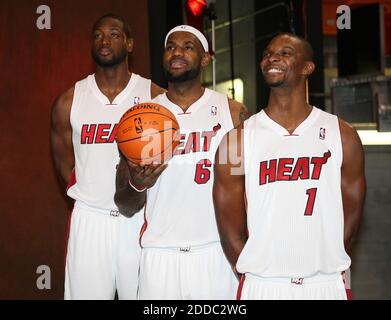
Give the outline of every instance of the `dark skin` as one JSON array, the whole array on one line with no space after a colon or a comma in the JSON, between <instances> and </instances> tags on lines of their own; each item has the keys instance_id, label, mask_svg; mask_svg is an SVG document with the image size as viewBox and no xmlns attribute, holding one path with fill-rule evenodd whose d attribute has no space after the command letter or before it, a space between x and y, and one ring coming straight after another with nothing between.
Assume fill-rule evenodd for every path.
<instances>
[{"instance_id":1,"label":"dark skin","mask_svg":"<svg viewBox=\"0 0 391 320\"><path fill-rule=\"evenodd\" d=\"M169 81L167 96L172 102L181 107L184 112L203 95L205 89L201 83L201 70L209 64L211 59L209 53L204 52L201 44L197 38L192 34L187 32L174 32L169 38L163 56L163 66L165 71L169 73L171 77L180 77L189 72L194 75L189 79L178 81ZM159 164L137 165L122 158L117 173L117 185L115 200L121 214L129 217L135 214L144 206L146 198L146 190L142 192L138 192L129 186L129 178L132 182L132 184L139 188L152 188L162 173L166 169L167 164ZM234 126L238 125L249 116L247 108L243 104L229 99L229 105Z\"/></svg>"},{"instance_id":2,"label":"dark skin","mask_svg":"<svg viewBox=\"0 0 391 320\"><path fill-rule=\"evenodd\" d=\"M270 97L265 111L269 117L292 133L308 116L312 112L312 107L306 103L305 84L308 77L315 69L314 63L308 60L308 53L300 39L287 35L274 37L265 50L260 66L266 82L271 88ZM228 133L223 140L216 155L215 166L215 177L213 194L217 223L224 251L232 266L236 265L239 256L247 240L247 221L245 197L245 177L243 167L243 157L239 164L230 161L226 164L219 164L219 155L223 154L242 153L242 133L240 129L237 133ZM349 254L355 240L362 216L366 187L364 168L364 151L357 132L347 123L339 118L339 121L343 152L343 161L341 171L341 188L344 212L344 240L345 248ZM237 135L237 139L232 139L233 135ZM237 170L233 175L232 170Z\"/></svg>"},{"instance_id":3,"label":"dark skin","mask_svg":"<svg viewBox=\"0 0 391 320\"><path fill-rule=\"evenodd\" d=\"M119 93L125 88L133 74L129 71L128 56L133 50L133 39L126 36L123 27L122 22L112 18L103 18L93 31L92 38L92 49L95 53L99 62L96 66L95 78L98 86L104 95L112 102ZM51 141L52 153L56 169L59 174L63 184L67 185L71 176L75 163L72 141L72 129L70 121L70 115L74 92L74 86L56 98L52 108L51 121ZM151 86L151 96L154 97L166 91L153 83ZM123 54L124 60L110 65L110 63Z\"/></svg>"},{"instance_id":4,"label":"dark skin","mask_svg":"<svg viewBox=\"0 0 391 320\"><path fill-rule=\"evenodd\" d=\"M237 260L248 238L247 220L245 196L245 180L243 163L241 159L243 159L243 139L242 141L243 123L235 129L229 132L223 139L216 153L214 169L215 179L213 189L213 195L216 220L223 250L234 271ZM240 274L236 274L239 279ZM230 155L237 155L237 157Z\"/></svg>"}]
</instances>

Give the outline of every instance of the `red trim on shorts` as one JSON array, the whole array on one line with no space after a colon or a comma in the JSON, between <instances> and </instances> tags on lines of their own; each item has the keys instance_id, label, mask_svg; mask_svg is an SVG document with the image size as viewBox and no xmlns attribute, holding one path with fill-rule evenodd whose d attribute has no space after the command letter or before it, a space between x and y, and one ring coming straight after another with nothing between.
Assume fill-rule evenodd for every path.
<instances>
[{"instance_id":1,"label":"red trim on shorts","mask_svg":"<svg viewBox=\"0 0 391 320\"><path fill-rule=\"evenodd\" d=\"M66 187L66 191L68 191L75 183L76 185L76 179L75 170L73 167L69 181Z\"/></svg>"},{"instance_id":2,"label":"red trim on shorts","mask_svg":"<svg viewBox=\"0 0 391 320\"><path fill-rule=\"evenodd\" d=\"M68 218L67 229L65 244L65 248L64 253L65 251L64 258L64 270L66 270L66 262L68 250L68 245L70 233L70 229L72 216L74 209L75 208L73 208Z\"/></svg>"},{"instance_id":3,"label":"red trim on shorts","mask_svg":"<svg viewBox=\"0 0 391 320\"><path fill-rule=\"evenodd\" d=\"M142 237L148 226L148 222L146 218L146 204L145 202L144 209L144 222L142 227L140 231L139 238L139 243L140 247L142 247L141 243Z\"/></svg>"},{"instance_id":4,"label":"red trim on shorts","mask_svg":"<svg viewBox=\"0 0 391 320\"><path fill-rule=\"evenodd\" d=\"M345 271L341 273L344 285L345 285L345 289L347 297L347 300L353 300L353 297L352 292L350 288L347 288L345 273Z\"/></svg>"},{"instance_id":5,"label":"red trim on shorts","mask_svg":"<svg viewBox=\"0 0 391 320\"><path fill-rule=\"evenodd\" d=\"M236 300L241 300L242 291L245 280L245 274L242 274L241 279L240 277L240 282L238 287Z\"/></svg>"}]
</instances>

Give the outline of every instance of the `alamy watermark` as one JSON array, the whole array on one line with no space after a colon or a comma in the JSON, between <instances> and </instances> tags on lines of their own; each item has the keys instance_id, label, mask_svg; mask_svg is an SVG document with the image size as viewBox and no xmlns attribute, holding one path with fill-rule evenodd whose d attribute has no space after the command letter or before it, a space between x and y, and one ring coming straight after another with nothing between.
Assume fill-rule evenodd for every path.
<instances>
[{"instance_id":1,"label":"alamy watermark","mask_svg":"<svg viewBox=\"0 0 391 320\"><path fill-rule=\"evenodd\" d=\"M45 265L39 265L36 270L36 274L38 274L39 275L36 281L36 287L40 290L50 290L51 288L51 270L49 266Z\"/></svg>"},{"instance_id":2,"label":"alamy watermark","mask_svg":"<svg viewBox=\"0 0 391 320\"><path fill-rule=\"evenodd\" d=\"M47 5L41 5L37 7L36 12L36 13L41 15L36 19L36 25L39 30L51 29L51 10L49 6Z\"/></svg>"},{"instance_id":3,"label":"alamy watermark","mask_svg":"<svg viewBox=\"0 0 391 320\"><path fill-rule=\"evenodd\" d=\"M349 6L345 5L341 5L337 7L337 12L336 10L337 16L336 25L339 30L347 29L351 29L351 10Z\"/></svg>"}]
</instances>

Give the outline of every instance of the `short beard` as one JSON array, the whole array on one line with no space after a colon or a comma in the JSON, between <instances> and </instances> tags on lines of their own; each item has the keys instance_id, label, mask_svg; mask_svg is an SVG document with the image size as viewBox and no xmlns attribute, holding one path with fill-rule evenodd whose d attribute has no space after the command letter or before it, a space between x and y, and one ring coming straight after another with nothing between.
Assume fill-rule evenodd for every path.
<instances>
[{"instance_id":1,"label":"short beard","mask_svg":"<svg viewBox=\"0 0 391 320\"><path fill-rule=\"evenodd\" d=\"M96 50L92 49L92 56L94 60L97 65L103 68L111 68L115 66L120 64L125 61L128 55L127 49L122 51L117 55L112 54L112 59L108 60L102 60Z\"/></svg>"},{"instance_id":2,"label":"short beard","mask_svg":"<svg viewBox=\"0 0 391 320\"><path fill-rule=\"evenodd\" d=\"M284 82L282 81L278 81L280 82L276 82L270 83L266 82L267 86L270 88L276 88L282 86Z\"/></svg>"},{"instance_id":3,"label":"short beard","mask_svg":"<svg viewBox=\"0 0 391 320\"><path fill-rule=\"evenodd\" d=\"M198 69L192 69L185 72L177 76L175 76L169 72L170 71L165 70L165 76L168 82L175 83L177 83L189 81L193 80L197 78L200 72L200 71L199 67Z\"/></svg>"},{"instance_id":4,"label":"short beard","mask_svg":"<svg viewBox=\"0 0 391 320\"><path fill-rule=\"evenodd\" d=\"M267 87L272 88L276 88L282 86L284 84L284 80L283 80L276 82L268 82L265 78L264 76L263 79L263 80Z\"/></svg>"}]
</instances>

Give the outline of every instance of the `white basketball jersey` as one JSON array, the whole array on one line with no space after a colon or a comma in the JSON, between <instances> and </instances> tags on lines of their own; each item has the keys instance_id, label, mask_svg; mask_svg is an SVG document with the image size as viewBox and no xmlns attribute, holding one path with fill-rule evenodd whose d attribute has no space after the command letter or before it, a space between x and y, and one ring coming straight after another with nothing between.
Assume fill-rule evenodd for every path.
<instances>
[{"instance_id":1,"label":"white basketball jersey","mask_svg":"<svg viewBox=\"0 0 391 320\"><path fill-rule=\"evenodd\" d=\"M180 127L181 137L180 144L173 158L168 162L168 166L159 178L154 186L147 191L147 198L144 229L141 243L143 247L182 247L202 245L220 241L216 225L212 194L213 180L213 166L216 150L224 134L233 127L227 96L205 88L203 96L197 101L184 113L182 109L170 101L165 94L159 95L153 101L166 107L175 115Z\"/></svg>"},{"instance_id":2,"label":"white basketball jersey","mask_svg":"<svg viewBox=\"0 0 391 320\"><path fill-rule=\"evenodd\" d=\"M270 118L262 111L248 119L244 125L244 150L246 179L245 184L248 203L247 219L249 238L237 262L237 270L242 273L249 273L262 277L306 277L319 273L333 273L348 269L351 261L344 248L344 219L341 189L342 146L338 121L337 117L314 107L311 113L292 134Z\"/></svg>"},{"instance_id":3,"label":"white basketball jersey","mask_svg":"<svg viewBox=\"0 0 391 320\"><path fill-rule=\"evenodd\" d=\"M75 87L70 119L72 128L72 135L75 158L75 176L76 182L68 189L67 194L74 199L96 208L112 210L117 210L114 200L116 169L119 162L119 153L115 139L117 124L123 113L136 104L151 100L151 81L133 73L125 89L117 95L111 104L108 99L99 89L95 79L95 75L90 75L86 78L76 83Z\"/></svg>"}]
</instances>

